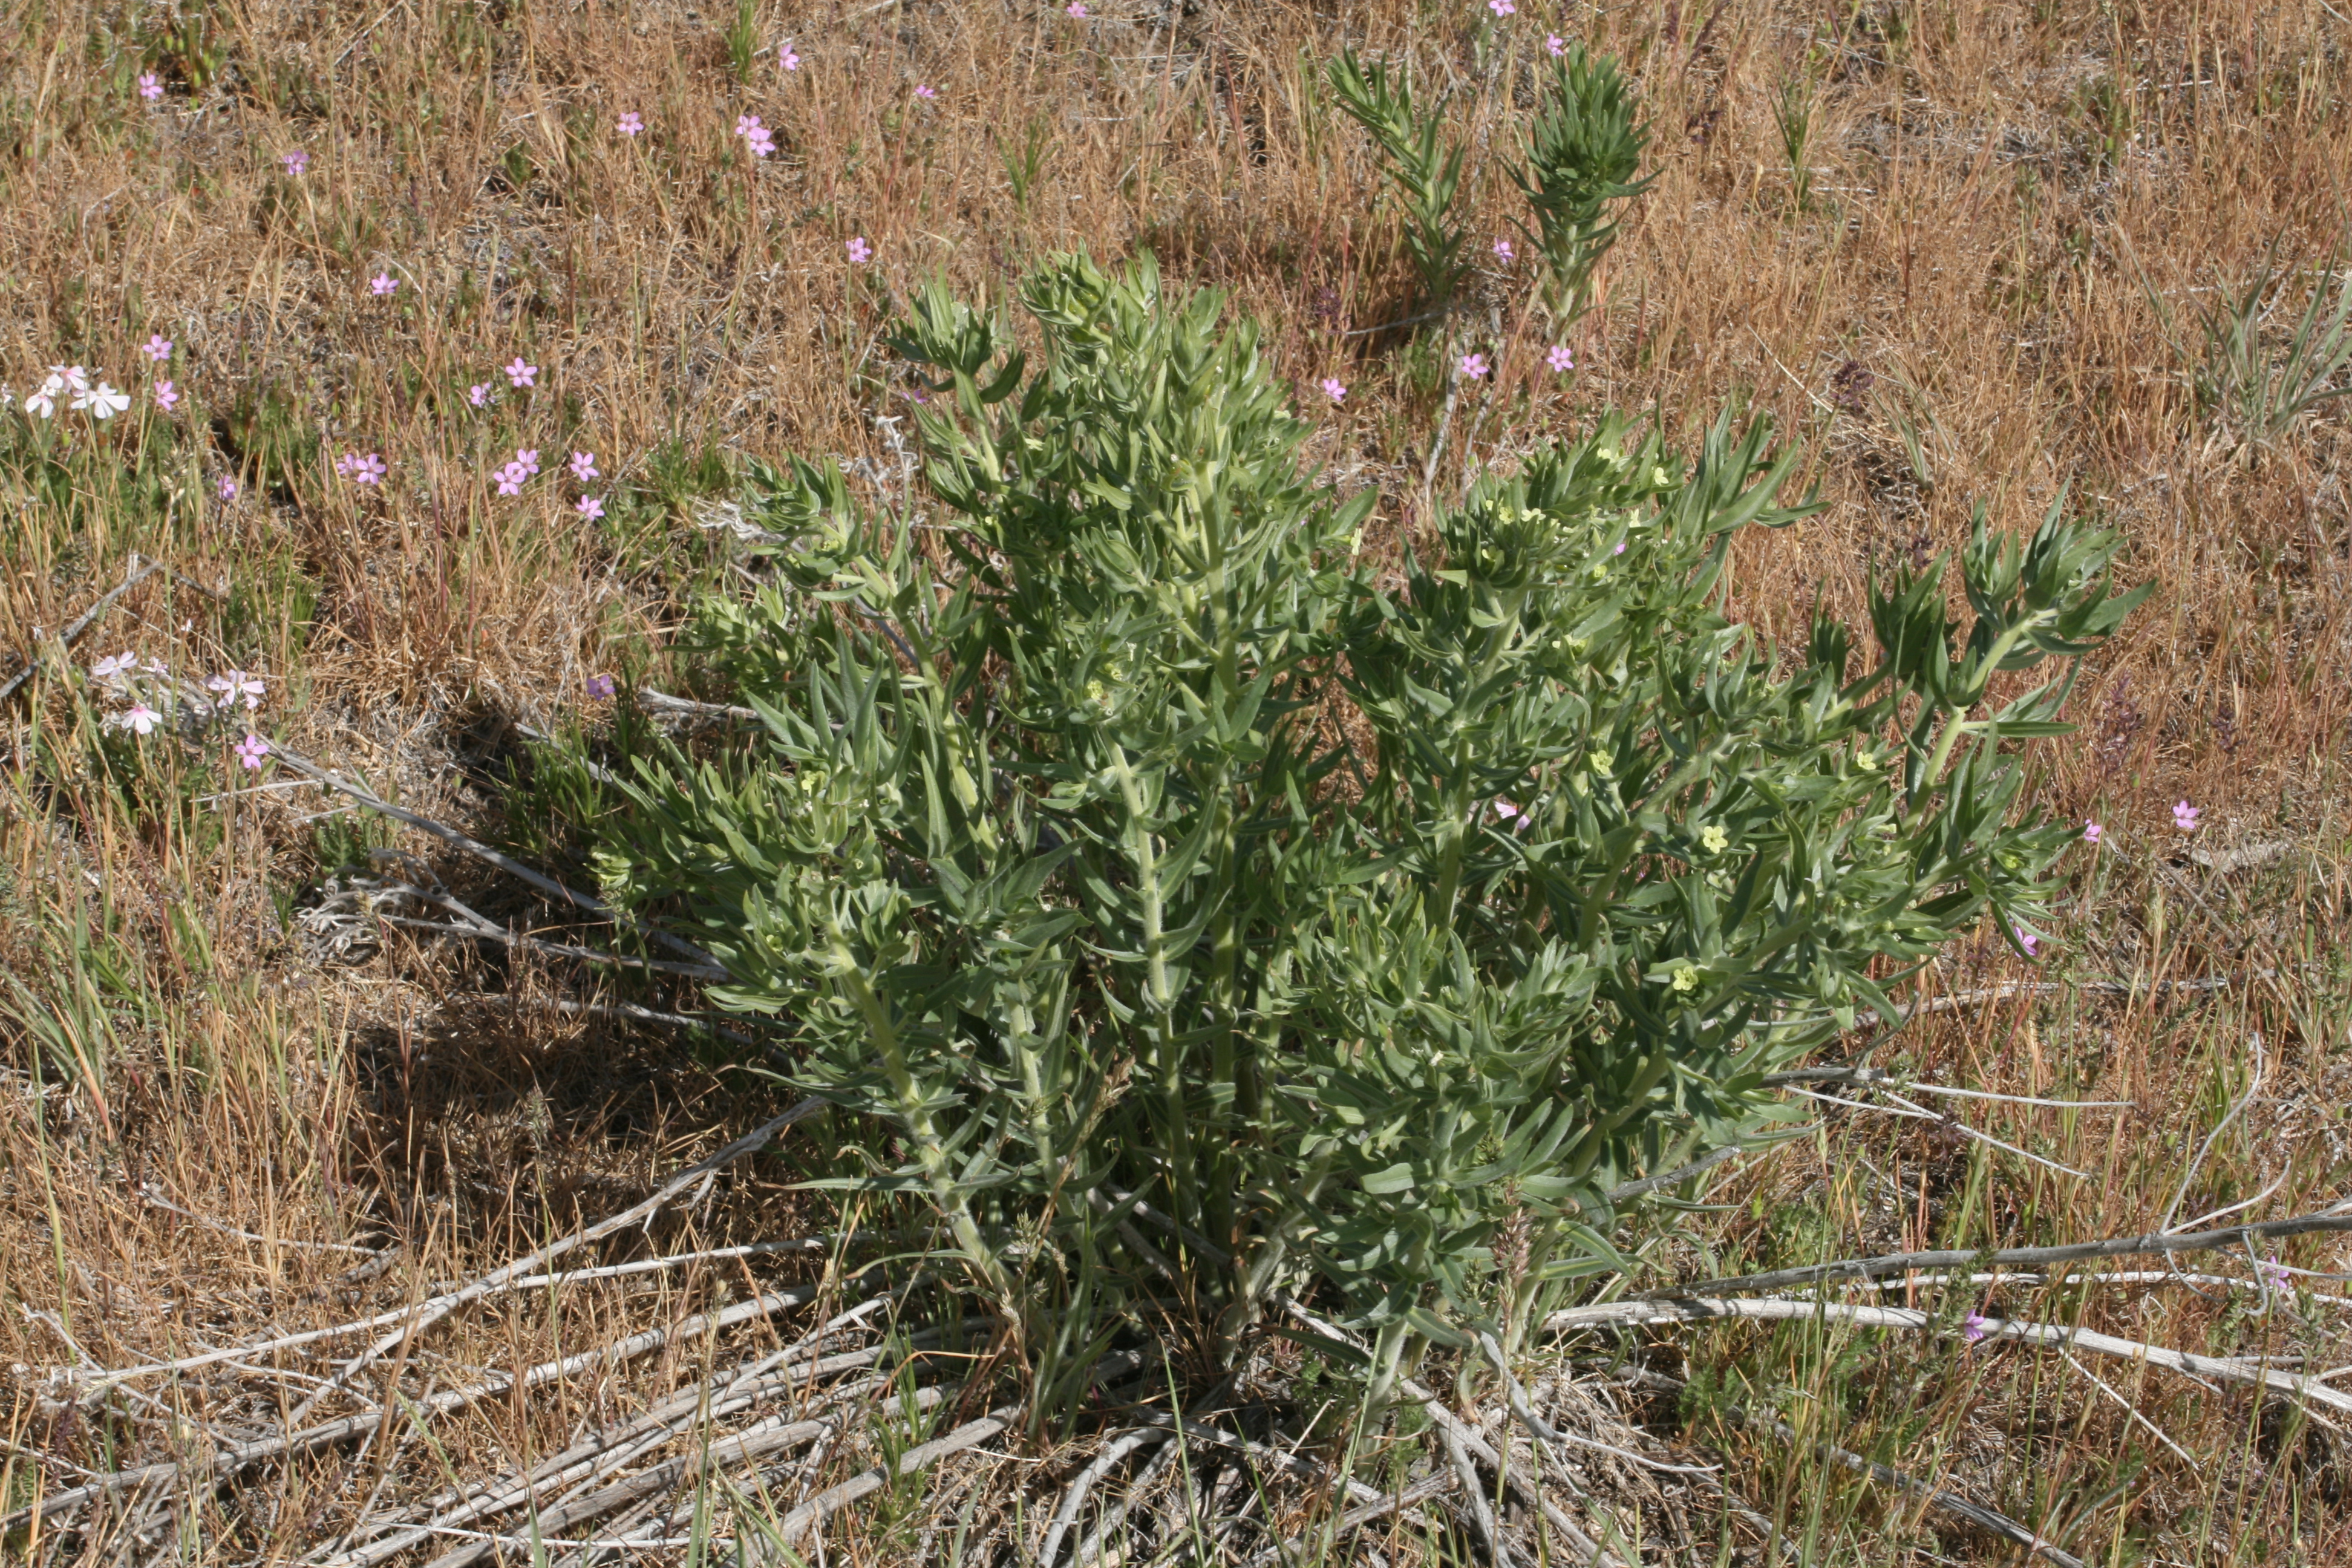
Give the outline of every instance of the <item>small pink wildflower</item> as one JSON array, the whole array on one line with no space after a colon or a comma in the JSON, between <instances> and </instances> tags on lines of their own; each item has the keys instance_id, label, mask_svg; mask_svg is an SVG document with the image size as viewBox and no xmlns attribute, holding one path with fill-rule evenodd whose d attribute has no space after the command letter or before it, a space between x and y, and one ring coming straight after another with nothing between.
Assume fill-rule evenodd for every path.
<instances>
[{"instance_id":1,"label":"small pink wildflower","mask_svg":"<svg viewBox=\"0 0 2352 1568\"><path fill-rule=\"evenodd\" d=\"M2280 1261L2275 1252L2256 1266L2259 1279L2269 1289L2284 1291L2292 1289L2292 1273Z\"/></svg>"},{"instance_id":2,"label":"small pink wildflower","mask_svg":"<svg viewBox=\"0 0 2352 1568\"><path fill-rule=\"evenodd\" d=\"M2095 820L2085 818L2083 835L2084 841L2097 847L2101 843L2104 831L2103 825Z\"/></svg>"},{"instance_id":3,"label":"small pink wildflower","mask_svg":"<svg viewBox=\"0 0 2352 1568\"><path fill-rule=\"evenodd\" d=\"M1979 1311L1972 1309L1964 1321L1964 1340L1970 1344L1975 1344L1984 1339L1988 1334L1990 1321Z\"/></svg>"},{"instance_id":4,"label":"small pink wildflower","mask_svg":"<svg viewBox=\"0 0 2352 1568\"><path fill-rule=\"evenodd\" d=\"M1071 0L1066 7L1066 13L1073 18L1083 19L1089 14L1083 0Z\"/></svg>"},{"instance_id":5,"label":"small pink wildflower","mask_svg":"<svg viewBox=\"0 0 2352 1568\"><path fill-rule=\"evenodd\" d=\"M1484 354L1475 353L1464 356L1459 363L1460 374L1473 379L1482 378L1487 374L1490 367Z\"/></svg>"},{"instance_id":6,"label":"small pink wildflower","mask_svg":"<svg viewBox=\"0 0 2352 1568\"><path fill-rule=\"evenodd\" d=\"M173 342L158 333L152 335L141 350L153 362L162 363L169 358L173 350Z\"/></svg>"},{"instance_id":7,"label":"small pink wildflower","mask_svg":"<svg viewBox=\"0 0 2352 1568\"><path fill-rule=\"evenodd\" d=\"M509 462L498 471L497 493L502 497L510 497L520 493L524 482L529 477L528 471L519 463Z\"/></svg>"},{"instance_id":8,"label":"small pink wildflower","mask_svg":"<svg viewBox=\"0 0 2352 1568\"><path fill-rule=\"evenodd\" d=\"M846 243L846 252L849 261L856 265L866 265L871 260L873 250L866 239L861 236L851 238Z\"/></svg>"},{"instance_id":9,"label":"small pink wildflower","mask_svg":"<svg viewBox=\"0 0 2352 1568\"><path fill-rule=\"evenodd\" d=\"M779 65L781 69L787 71L796 71L802 63L801 58L789 43L779 47Z\"/></svg>"},{"instance_id":10,"label":"small pink wildflower","mask_svg":"<svg viewBox=\"0 0 2352 1568\"><path fill-rule=\"evenodd\" d=\"M1334 405L1339 404L1344 400L1348 388L1336 377L1326 377L1319 384L1319 388Z\"/></svg>"},{"instance_id":11,"label":"small pink wildflower","mask_svg":"<svg viewBox=\"0 0 2352 1568\"><path fill-rule=\"evenodd\" d=\"M520 468L530 476L536 476L540 471L538 448L518 448L515 455L514 465Z\"/></svg>"},{"instance_id":12,"label":"small pink wildflower","mask_svg":"<svg viewBox=\"0 0 2352 1568\"><path fill-rule=\"evenodd\" d=\"M1510 16L1516 14L1516 5L1513 0L1488 0L1490 10L1498 17Z\"/></svg>"},{"instance_id":13,"label":"small pink wildflower","mask_svg":"<svg viewBox=\"0 0 2352 1568\"><path fill-rule=\"evenodd\" d=\"M263 758L269 754L271 748L267 741L257 734L249 733L233 749L244 768L249 771L259 771Z\"/></svg>"},{"instance_id":14,"label":"small pink wildflower","mask_svg":"<svg viewBox=\"0 0 2352 1568\"><path fill-rule=\"evenodd\" d=\"M170 412L180 399L181 395L175 390L174 384L168 379L157 383L153 389L153 399L156 405L165 412Z\"/></svg>"},{"instance_id":15,"label":"small pink wildflower","mask_svg":"<svg viewBox=\"0 0 2352 1568\"><path fill-rule=\"evenodd\" d=\"M152 102L160 99L163 94L163 89L157 73L151 71L142 74L138 79L138 93L143 99Z\"/></svg>"},{"instance_id":16,"label":"small pink wildflower","mask_svg":"<svg viewBox=\"0 0 2352 1568\"><path fill-rule=\"evenodd\" d=\"M239 669L232 669L213 677L205 683L207 689L216 694L216 708L226 711L241 699L248 712L257 710L266 690L266 683L261 678Z\"/></svg>"},{"instance_id":17,"label":"small pink wildflower","mask_svg":"<svg viewBox=\"0 0 2352 1568\"><path fill-rule=\"evenodd\" d=\"M592 452L574 450L567 465L575 479L582 482L599 477L599 473L594 461L595 455Z\"/></svg>"},{"instance_id":18,"label":"small pink wildflower","mask_svg":"<svg viewBox=\"0 0 2352 1568\"><path fill-rule=\"evenodd\" d=\"M236 479L231 475L222 474L215 489L219 499L225 501L234 500L239 492L239 489Z\"/></svg>"},{"instance_id":19,"label":"small pink wildflower","mask_svg":"<svg viewBox=\"0 0 2352 1568\"><path fill-rule=\"evenodd\" d=\"M348 479L357 459L357 454L346 451L336 459L333 466L335 474L339 478Z\"/></svg>"},{"instance_id":20,"label":"small pink wildflower","mask_svg":"<svg viewBox=\"0 0 2352 1568\"><path fill-rule=\"evenodd\" d=\"M917 98L927 100L936 100L937 95L935 89L927 84L919 84L914 90Z\"/></svg>"},{"instance_id":21,"label":"small pink wildflower","mask_svg":"<svg viewBox=\"0 0 2352 1568\"><path fill-rule=\"evenodd\" d=\"M354 461L350 477L360 485L374 485L381 482L386 472L386 465L378 454L371 453Z\"/></svg>"},{"instance_id":22,"label":"small pink wildflower","mask_svg":"<svg viewBox=\"0 0 2352 1568\"><path fill-rule=\"evenodd\" d=\"M502 367L512 386L518 389L534 387L539 367L527 363L519 353L510 363Z\"/></svg>"},{"instance_id":23,"label":"small pink wildflower","mask_svg":"<svg viewBox=\"0 0 2352 1568\"><path fill-rule=\"evenodd\" d=\"M1493 803L1498 822L1508 825L1514 825L1525 819L1525 814L1513 801L1504 797L1497 797Z\"/></svg>"},{"instance_id":24,"label":"small pink wildflower","mask_svg":"<svg viewBox=\"0 0 2352 1568\"><path fill-rule=\"evenodd\" d=\"M2012 932L2024 953L2030 958L2036 956L2038 952L2038 938L2021 926L2012 928Z\"/></svg>"},{"instance_id":25,"label":"small pink wildflower","mask_svg":"<svg viewBox=\"0 0 2352 1568\"><path fill-rule=\"evenodd\" d=\"M588 678L585 683L587 694L593 700L601 701L612 700L617 689L615 679L609 675L601 674Z\"/></svg>"},{"instance_id":26,"label":"small pink wildflower","mask_svg":"<svg viewBox=\"0 0 2352 1568\"><path fill-rule=\"evenodd\" d=\"M576 510L584 521L595 521L604 516L604 506L601 497L583 496L578 500Z\"/></svg>"},{"instance_id":27,"label":"small pink wildflower","mask_svg":"<svg viewBox=\"0 0 2352 1568\"><path fill-rule=\"evenodd\" d=\"M634 110L622 114L615 122L615 131L624 136L634 137L641 133L645 128L641 114Z\"/></svg>"},{"instance_id":28,"label":"small pink wildflower","mask_svg":"<svg viewBox=\"0 0 2352 1568\"><path fill-rule=\"evenodd\" d=\"M772 131L763 125L760 117L756 115L740 116L735 132L745 139L748 146L754 155L763 159L772 154L774 148Z\"/></svg>"},{"instance_id":29,"label":"small pink wildflower","mask_svg":"<svg viewBox=\"0 0 2352 1568\"><path fill-rule=\"evenodd\" d=\"M306 150L297 149L282 154L281 163L289 176L299 176L305 173L309 161L309 155Z\"/></svg>"},{"instance_id":30,"label":"small pink wildflower","mask_svg":"<svg viewBox=\"0 0 2352 1568\"><path fill-rule=\"evenodd\" d=\"M2173 814L2177 829L2182 832L2195 832L2198 828L2201 808L2190 805L2185 799L2177 803L2173 809Z\"/></svg>"},{"instance_id":31,"label":"small pink wildflower","mask_svg":"<svg viewBox=\"0 0 2352 1568\"><path fill-rule=\"evenodd\" d=\"M1621 555L1625 552L1627 546L1625 542L1620 541L1614 548L1612 554Z\"/></svg>"},{"instance_id":32,"label":"small pink wildflower","mask_svg":"<svg viewBox=\"0 0 2352 1568\"><path fill-rule=\"evenodd\" d=\"M468 400L471 405L477 408L486 407L491 400L491 387L487 384L473 384L468 390Z\"/></svg>"},{"instance_id":33,"label":"small pink wildflower","mask_svg":"<svg viewBox=\"0 0 2352 1568\"><path fill-rule=\"evenodd\" d=\"M1573 369L1574 363L1571 351L1565 345L1555 345L1548 352L1546 363L1552 371L1558 374L1564 374Z\"/></svg>"},{"instance_id":34,"label":"small pink wildflower","mask_svg":"<svg viewBox=\"0 0 2352 1568\"><path fill-rule=\"evenodd\" d=\"M141 702L135 705L121 716L121 724L142 736L149 735L162 720L163 715Z\"/></svg>"},{"instance_id":35,"label":"small pink wildflower","mask_svg":"<svg viewBox=\"0 0 2352 1568\"><path fill-rule=\"evenodd\" d=\"M1546 48L1553 58L1562 58L1566 52L1566 42L1559 35L1552 34L1547 37Z\"/></svg>"},{"instance_id":36,"label":"small pink wildflower","mask_svg":"<svg viewBox=\"0 0 2352 1568\"><path fill-rule=\"evenodd\" d=\"M1493 243L1493 252L1499 260L1507 264L1514 259L1515 254L1511 241L1507 237L1499 237Z\"/></svg>"},{"instance_id":37,"label":"small pink wildflower","mask_svg":"<svg viewBox=\"0 0 2352 1568\"><path fill-rule=\"evenodd\" d=\"M398 286L398 281L386 272L381 271L371 281L371 291L374 297L388 297L394 293Z\"/></svg>"}]
</instances>

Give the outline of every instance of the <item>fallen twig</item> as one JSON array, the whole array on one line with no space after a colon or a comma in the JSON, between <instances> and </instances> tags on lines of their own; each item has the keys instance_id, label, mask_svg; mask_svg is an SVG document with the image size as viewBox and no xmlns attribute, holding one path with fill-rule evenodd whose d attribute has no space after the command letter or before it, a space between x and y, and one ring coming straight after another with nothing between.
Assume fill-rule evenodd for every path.
<instances>
[{"instance_id":1,"label":"fallen twig","mask_svg":"<svg viewBox=\"0 0 2352 1568\"><path fill-rule=\"evenodd\" d=\"M494 866L549 895L619 923L630 923L628 915L602 900L571 888L451 826L385 801L365 787L350 782L282 745L274 745L270 754L278 763L325 786L344 794L367 808L424 831ZM642 928L650 938L711 969L723 971L710 953L682 939L653 928Z\"/></svg>"},{"instance_id":2,"label":"fallen twig","mask_svg":"<svg viewBox=\"0 0 2352 1568\"><path fill-rule=\"evenodd\" d=\"M1876 1462L1823 1441L1811 1445L1818 1455L1849 1469L1924 1499L1930 1506L2018 1544L2063 1568L2084 1568L2083 1562L1998 1511L1951 1492L1939 1490ZM1756 1415L1734 1405L1727 1412L1744 1425L1769 1432L1792 1445L1801 1445L1803 1439L1783 1421Z\"/></svg>"},{"instance_id":3,"label":"fallen twig","mask_svg":"<svg viewBox=\"0 0 2352 1568\"><path fill-rule=\"evenodd\" d=\"M1682 1296L1694 1293L1780 1289L1836 1280L1874 1279L1916 1270L1960 1268L1978 1263L2035 1266L2114 1257L2182 1253L2235 1247L2242 1244L2313 1233L2352 1232L2352 1213L2331 1212L2200 1232L2148 1234L2079 1244L1998 1249L1983 1252L1947 1249L1881 1256L1691 1282L1655 1294Z\"/></svg>"},{"instance_id":4,"label":"fallen twig","mask_svg":"<svg viewBox=\"0 0 2352 1568\"><path fill-rule=\"evenodd\" d=\"M831 1514L887 1484L890 1472L878 1466L822 1492L793 1510L776 1528L782 1544L795 1547L803 1537ZM898 1477L911 1476L950 1455L976 1446L1007 1429L1021 1413L1021 1405L1005 1405L942 1436L905 1452L895 1468Z\"/></svg>"},{"instance_id":5,"label":"fallen twig","mask_svg":"<svg viewBox=\"0 0 2352 1568\"><path fill-rule=\"evenodd\" d=\"M1785 1299L1739 1300L1687 1298L1669 1300L1636 1299L1570 1309L1549 1315L1543 1324L1549 1333L1612 1324L1639 1325L1729 1319L1818 1321L1864 1327L1952 1331L1958 1326L1918 1310ZM2315 1377L2292 1375L2255 1363L2172 1350L2084 1329L2016 1320L1984 1320L1978 1325L1983 1342L2003 1340L2089 1351L2162 1367L2190 1376L2240 1383L2352 1414L2352 1394L2335 1390Z\"/></svg>"},{"instance_id":6,"label":"fallen twig","mask_svg":"<svg viewBox=\"0 0 2352 1568\"><path fill-rule=\"evenodd\" d=\"M84 631L126 594L157 572L166 570L160 561L141 562L135 553L130 557L131 569L124 581L103 595L89 608L65 627L59 637L59 647L69 648ZM0 703L5 703L29 679L38 666L37 656L27 655L18 669L0 685Z\"/></svg>"}]
</instances>

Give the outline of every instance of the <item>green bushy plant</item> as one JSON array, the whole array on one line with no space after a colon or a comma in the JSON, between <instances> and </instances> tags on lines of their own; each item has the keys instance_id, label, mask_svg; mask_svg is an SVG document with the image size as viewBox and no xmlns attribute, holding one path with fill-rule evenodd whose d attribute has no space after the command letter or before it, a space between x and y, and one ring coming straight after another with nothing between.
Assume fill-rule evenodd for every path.
<instances>
[{"instance_id":1,"label":"green bushy plant","mask_svg":"<svg viewBox=\"0 0 2352 1568\"><path fill-rule=\"evenodd\" d=\"M1524 134L1525 163L1512 171L1537 222L1534 235L1546 264L1546 303L1559 321L1572 321L1590 305L1591 274L1615 240L1619 225L1613 214L1622 204L1647 189L1654 176L1640 177L1641 161L1649 139L1648 127L1638 119L1618 63L1609 56L1592 56L1579 43L1554 58L1540 105Z\"/></svg>"},{"instance_id":2,"label":"green bushy plant","mask_svg":"<svg viewBox=\"0 0 2352 1568\"><path fill-rule=\"evenodd\" d=\"M1382 167L1404 206L1406 251L1420 282L1423 310L1443 313L1469 268L1464 255L1465 233L1453 208L1461 187L1465 148L1444 138L1439 117L1416 110L1411 82L1402 71L1392 76L1387 64L1376 61L1366 67L1349 50L1328 61L1326 76L1341 108L1369 132L1381 154Z\"/></svg>"},{"instance_id":3,"label":"green bushy plant","mask_svg":"<svg viewBox=\"0 0 2352 1568\"><path fill-rule=\"evenodd\" d=\"M1992 705L1995 674L2076 660L2137 602L2105 584L2113 536L2053 517L2025 543L1979 530L1959 561L1970 620L1948 618L1943 562L1874 594L1874 651L1856 669L1848 631L1825 618L1785 655L1718 608L1730 539L1801 513L1777 501L1792 463L1726 416L1686 460L1615 420L1486 479L1386 577L1360 553L1374 497L1319 486L1252 323L1221 327L1214 296L1169 299L1148 257L1113 275L1078 257L1033 275L1019 297L1045 344L1034 367L997 321L931 287L917 298L898 345L937 385L920 421L929 489L906 515L874 511L824 463L759 470L745 510L777 539L772 585L701 605L698 644L765 722L751 743L694 756L646 742L597 852L608 892L677 916L730 972L718 1000L785 1026L802 1085L877 1128L847 1184L927 1203L978 1288L1020 1331L1046 1411L1081 1393L1086 1368L1121 1327L1179 1314L1229 1347L1276 1289L1312 1290L1377 1340L1376 1390L1418 1344L1473 1323L1521 1324L1579 1278L1613 1268L1612 1187L1761 1131L1773 1113L1759 1080L1885 1000L1880 987L1989 913L2011 931L2036 918L2039 878L2073 833L2020 818L2017 742L2053 732L2063 679Z\"/></svg>"}]
</instances>

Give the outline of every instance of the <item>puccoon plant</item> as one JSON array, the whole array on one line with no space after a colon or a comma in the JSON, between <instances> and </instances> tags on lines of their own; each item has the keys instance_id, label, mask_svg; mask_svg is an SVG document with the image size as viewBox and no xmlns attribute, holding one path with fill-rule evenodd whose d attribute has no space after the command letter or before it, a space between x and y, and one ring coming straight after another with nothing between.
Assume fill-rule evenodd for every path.
<instances>
[{"instance_id":1,"label":"puccoon plant","mask_svg":"<svg viewBox=\"0 0 2352 1568\"><path fill-rule=\"evenodd\" d=\"M1309 1293L1376 1341L1376 1391L1418 1345L1478 1323L1510 1332L1580 1278L1618 1267L1611 1189L1767 1129L1762 1079L1886 1001L1882 986L1981 920L2030 932L2044 870L2074 832L2022 815L2021 743L2053 732L2072 667L2138 599L2105 584L2115 537L2055 512L2025 542L1978 530L1958 563L1969 614L1950 617L1943 561L1874 592L1869 653L1826 618L1790 650L1727 620L1719 605L1732 538L1803 514L1780 499L1793 461L1726 416L1685 458L1614 419L1483 480L1383 577L1360 548L1377 498L1319 484L1251 323L1222 328L1214 295L1170 299L1148 257L1113 274L1078 257L1031 276L1019 298L1043 337L1034 365L997 321L930 287L914 301L898 346L937 388L919 422L927 479L898 510L860 499L831 463L764 470L744 510L772 539L768 585L701 606L699 645L764 724L737 749L639 750L598 855L608 891L680 919L730 972L719 1001L781 1023L797 1081L870 1128L851 1186L911 1196L1024 1345L1051 1410L1121 1330L1179 1314L1229 1349L1277 1290ZM1996 696L1995 680L2049 661L2062 679Z\"/></svg>"}]
</instances>

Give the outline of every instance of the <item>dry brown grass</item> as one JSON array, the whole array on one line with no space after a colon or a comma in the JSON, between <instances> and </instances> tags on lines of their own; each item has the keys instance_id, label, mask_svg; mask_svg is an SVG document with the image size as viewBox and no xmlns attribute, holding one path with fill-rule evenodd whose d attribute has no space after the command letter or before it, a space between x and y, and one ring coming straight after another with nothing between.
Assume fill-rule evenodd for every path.
<instances>
[{"instance_id":1,"label":"dry brown grass","mask_svg":"<svg viewBox=\"0 0 2352 1568\"><path fill-rule=\"evenodd\" d=\"M1623 56L1641 82L1660 177L1630 222L1568 383L1549 377L1508 275L1481 284L1504 390L1475 449L1495 461L1612 403L1685 432L1743 398L1806 446L1827 510L1740 553L1743 612L1785 630L1820 596L1851 616L1872 563L1953 545L1977 504L2014 530L2068 491L2128 531L2127 574L2160 588L2087 683L2039 792L2051 811L2106 821L2116 850L2084 876L2052 964L2063 978L2231 978L2219 992L2026 997L1939 1016L1899 1043L1918 1070L2000 1091L2134 1100L2120 1116L1987 1107L1977 1123L2094 1173L2076 1183L1895 1120L1853 1115L1728 1181L1661 1268L1920 1247L1979 1215L1979 1236L2043 1240L2148 1229L2248 1078L2258 1032L2270 1074L2187 1187L2184 1215L2274 1190L2258 1217L2321 1208L2350 1180L2345 742L2352 647L2346 401L2250 449L2200 416L2149 290L2188 321L2265 258L2323 264L2352 240L2352 25L2328 4L1647 5L1572 15L1524 0L1481 64L1482 5L1120 4L1081 24L1044 4L759 6L756 35L804 60L731 78L721 6L230 1L165 7L17 1L0 15L0 371L21 396L47 363L74 358L144 390L134 344L173 337L180 412L133 410L56 490L7 492L0 646L34 649L143 552L227 600L156 577L79 647L268 672L271 732L446 819L492 824L517 726L558 727L591 671L664 668L666 630L714 566L693 454L887 456L877 416L903 411L882 298L939 268L966 291L995 291L1051 248L1156 249L1173 276L1227 288L1308 402L1326 374L1351 384L1317 454L1354 481L1411 497L1434 410L1423 348L1348 332L1402 314L1408 281L1361 138L1322 100L1315 64L1341 41L1411 55L1489 141L1549 23ZM15 979L0 1126L0 1365L7 1365L6 1501L283 1420L327 1362L151 1385L157 1405L78 1402L57 1369L127 1366L396 1308L629 1202L752 1120L769 1092L651 1029L465 1000L583 982L395 940L364 963L329 965L287 934L278 902L317 879L313 792L172 808L223 766L192 761L138 801L92 771L92 722L51 646L10 712L0 958ZM2098 1563L2352 1562L2352 1437L2159 1373L2094 1367L2186 1460L2058 1357L1730 1327L1659 1331L1648 1363L1720 1389L2053 1531ZM699 1344L305 1461L256 1471L191 1509L178 1546L98 1524L11 1544L60 1561L291 1561L335 1539L362 1505L507 1469L696 1378ZM1755 1514L1779 1521L1808 1562L2012 1561L2016 1553L1773 1441L1656 1394L1633 1415L1689 1458L1717 1457L1753 1515L1630 1473L1591 1478L1655 1562L1763 1561ZM499 1298L368 1373L366 1397L450 1388L822 1270L767 1258ZM2180 1348L2350 1363L2342 1308L2149 1286L2007 1294L2006 1306ZM637 1249L683 1250L823 1230L789 1146ZM519 443L599 453L619 526L585 525L550 479L501 501L486 471ZM130 61L172 16L208 16L227 75L142 105ZM1792 79L1814 83L1813 210L1797 211L1772 109ZM2201 846L2286 841L2283 860L2225 875L2183 858L2167 808L2202 805ZM309 434L274 488L239 408L273 393ZM911 1506L831 1540L835 1561L919 1556ZM463 392L518 353L543 367L537 389L478 414ZM2014 979L2023 968L1990 941L1950 955L1937 986ZM398 838L501 913L535 908L414 836ZM177 465L152 493L108 478L142 440ZM391 461L381 494L334 481L326 465L346 448ZM728 131L747 111L775 127L782 155L749 167ZM2321 1237L2283 1249L2295 1266L2352 1272L2352 1248ZM1007 181L1034 124L1048 155L1025 205ZM1509 188L1492 169L1476 199L1498 233ZM387 1268L355 1280L352 1247L398 1247ZM1035 1484L1008 1461L972 1486Z\"/></svg>"}]
</instances>

